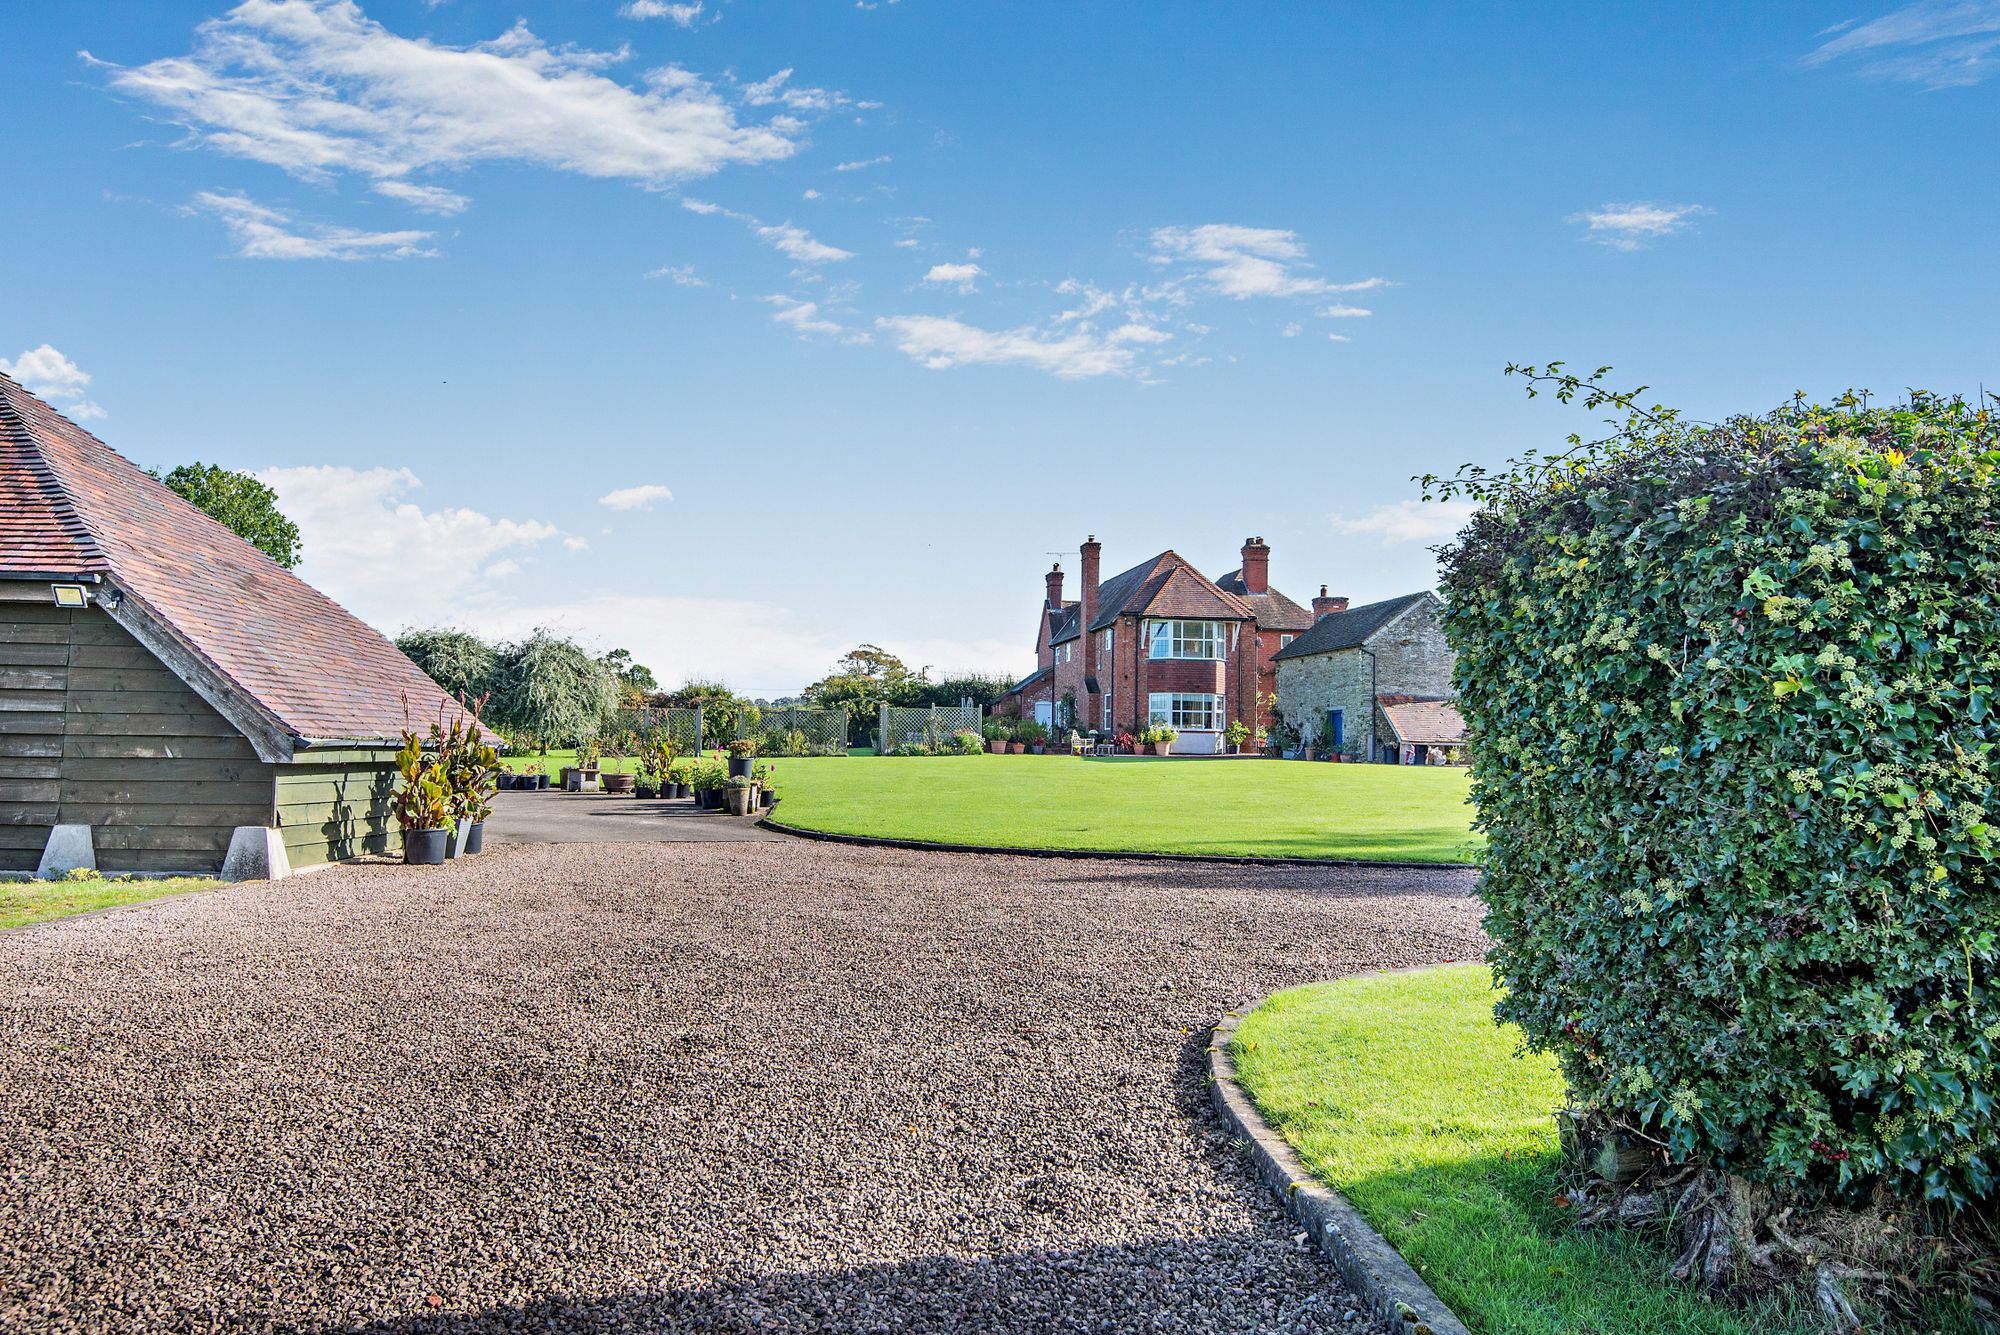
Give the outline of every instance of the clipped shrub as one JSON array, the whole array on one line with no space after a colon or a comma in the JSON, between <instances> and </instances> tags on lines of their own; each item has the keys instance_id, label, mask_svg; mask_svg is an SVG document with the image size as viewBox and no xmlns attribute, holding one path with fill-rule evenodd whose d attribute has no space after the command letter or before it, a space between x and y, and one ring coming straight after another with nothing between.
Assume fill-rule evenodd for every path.
<instances>
[{"instance_id":1,"label":"clipped shrub","mask_svg":"<svg viewBox=\"0 0 2000 1335\"><path fill-rule=\"evenodd\" d=\"M1960 1204L1994 1192L2000 1011L1992 985L2000 904L1994 881L1994 679L2000 672L2000 525L1994 502L2000 439L1994 416L1957 401L1919 395L1896 407L1869 407L1856 398L1698 427L1666 411L1637 412L1614 439L1489 477L1472 470L1434 489L1483 503L1444 560L1445 622L1471 736L1478 821L1490 839L1481 886L1506 997L1499 1012L1558 1058L1581 1105L1692 1157L1769 1184L1857 1198L1874 1189Z\"/></svg>"}]
</instances>

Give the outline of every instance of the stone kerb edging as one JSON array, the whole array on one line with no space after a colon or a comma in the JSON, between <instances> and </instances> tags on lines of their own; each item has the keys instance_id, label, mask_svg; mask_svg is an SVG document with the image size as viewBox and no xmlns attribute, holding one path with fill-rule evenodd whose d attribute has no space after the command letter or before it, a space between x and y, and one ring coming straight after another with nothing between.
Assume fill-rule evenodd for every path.
<instances>
[{"instance_id":1,"label":"stone kerb edging","mask_svg":"<svg viewBox=\"0 0 2000 1335\"><path fill-rule=\"evenodd\" d=\"M1471 1335L1468 1330L1388 1241L1374 1229L1342 1194L1316 1181L1290 1146L1264 1119L1237 1081L1230 1046L1241 1016L1261 1002L1228 1015L1215 1026L1207 1052L1212 1101L1243 1142L1258 1177L1272 1189L1332 1262L1350 1289L1396 1335Z\"/></svg>"},{"instance_id":2,"label":"stone kerb edging","mask_svg":"<svg viewBox=\"0 0 2000 1335\"><path fill-rule=\"evenodd\" d=\"M1317 858L1270 857L1247 855L1164 853L1129 850L1089 850L977 845L884 836L855 835L816 830L785 824L767 815L757 822L765 828L796 837L868 847L883 847L921 851L1068 859L1186 862L1281 868L1378 868L1419 871L1475 870L1478 864L1466 863Z\"/></svg>"}]
</instances>

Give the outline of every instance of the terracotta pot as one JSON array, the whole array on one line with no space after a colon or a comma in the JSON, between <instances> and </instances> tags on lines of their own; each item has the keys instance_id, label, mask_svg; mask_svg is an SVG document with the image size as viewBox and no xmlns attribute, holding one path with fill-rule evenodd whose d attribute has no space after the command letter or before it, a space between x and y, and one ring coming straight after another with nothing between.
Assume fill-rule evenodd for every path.
<instances>
[{"instance_id":1,"label":"terracotta pot","mask_svg":"<svg viewBox=\"0 0 2000 1335\"><path fill-rule=\"evenodd\" d=\"M1007 753L1008 747L1008 743L1002 740L992 740L988 742L989 752L993 754L1003 754Z\"/></svg>"},{"instance_id":2,"label":"terracotta pot","mask_svg":"<svg viewBox=\"0 0 2000 1335\"><path fill-rule=\"evenodd\" d=\"M1008 753L1014 755L1020 755L1025 753L1026 749L1026 744L1019 742L1011 742L1007 744Z\"/></svg>"},{"instance_id":3,"label":"terracotta pot","mask_svg":"<svg viewBox=\"0 0 2000 1335\"><path fill-rule=\"evenodd\" d=\"M1170 755L1171 751L1172 742L1152 742L1154 754L1162 757Z\"/></svg>"}]
</instances>

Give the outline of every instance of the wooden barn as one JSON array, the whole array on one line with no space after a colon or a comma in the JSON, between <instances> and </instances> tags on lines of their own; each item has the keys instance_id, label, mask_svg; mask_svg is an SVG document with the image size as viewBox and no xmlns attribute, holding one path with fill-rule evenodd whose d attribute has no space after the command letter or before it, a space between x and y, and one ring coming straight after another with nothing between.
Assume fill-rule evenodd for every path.
<instances>
[{"instance_id":1,"label":"wooden barn","mask_svg":"<svg viewBox=\"0 0 2000 1335\"><path fill-rule=\"evenodd\" d=\"M390 814L395 740L407 718L420 729L459 708L389 641L8 378L0 374L0 871L58 873L80 866L118 872L260 876L367 853L399 853L401 837Z\"/></svg>"}]
</instances>

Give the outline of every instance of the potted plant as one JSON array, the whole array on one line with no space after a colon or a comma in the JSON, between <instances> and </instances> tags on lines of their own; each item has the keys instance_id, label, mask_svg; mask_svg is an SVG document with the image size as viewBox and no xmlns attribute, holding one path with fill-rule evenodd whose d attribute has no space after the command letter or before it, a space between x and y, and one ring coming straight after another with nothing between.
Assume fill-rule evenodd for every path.
<instances>
[{"instance_id":1,"label":"potted plant","mask_svg":"<svg viewBox=\"0 0 2000 1335\"><path fill-rule=\"evenodd\" d=\"M525 766L520 776L520 788L532 790L546 790L549 785L549 779L541 763L531 763Z\"/></svg>"},{"instance_id":2,"label":"potted plant","mask_svg":"<svg viewBox=\"0 0 2000 1335\"><path fill-rule=\"evenodd\" d=\"M603 757L610 762L610 770L601 776L602 788L606 793L624 795L634 793L636 786L635 775L624 772L623 764L631 749L629 736L612 732L603 743Z\"/></svg>"},{"instance_id":3,"label":"potted plant","mask_svg":"<svg viewBox=\"0 0 2000 1335\"><path fill-rule=\"evenodd\" d=\"M696 766L691 782L697 805L705 809L719 809L721 802L721 792L729 776L723 762L705 759Z\"/></svg>"},{"instance_id":4,"label":"potted plant","mask_svg":"<svg viewBox=\"0 0 2000 1335\"><path fill-rule=\"evenodd\" d=\"M1032 720L1024 720L1019 726L1016 732L1017 739L1026 749L1030 749L1036 754L1043 754L1048 735L1048 728L1039 722Z\"/></svg>"},{"instance_id":5,"label":"potted plant","mask_svg":"<svg viewBox=\"0 0 2000 1335\"><path fill-rule=\"evenodd\" d=\"M756 752L755 742L748 738L740 738L728 743L728 775L733 778L737 777L750 778Z\"/></svg>"},{"instance_id":6,"label":"potted plant","mask_svg":"<svg viewBox=\"0 0 2000 1335\"><path fill-rule=\"evenodd\" d=\"M1251 736L1251 728L1241 720L1233 720L1224 729L1223 736L1230 754L1240 754L1243 743Z\"/></svg>"},{"instance_id":7,"label":"potted plant","mask_svg":"<svg viewBox=\"0 0 2000 1335\"><path fill-rule=\"evenodd\" d=\"M397 759L398 784L393 800L393 812L403 833L405 863L420 865L440 865L444 860L448 841L454 830L448 782L435 757L425 752L421 740L413 730L405 730Z\"/></svg>"},{"instance_id":8,"label":"potted plant","mask_svg":"<svg viewBox=\"0 0 2000 1335\"><path fill-rule=\"evenodd\" d=\"M1164 757L1171 754L1171 747L1178 735L1177 730L1165 725L1157 725L1149 730L1149 739L1153 746L1155 755Z\"/></svg>"},{"instance_id":9,"label":"potted plant","mask_svg":"<svg viewBox=\"0 0 2000 1335\"><path fill-rule=\"evenodd\" d=\"M725 781L724 795L728 814L739 816L750 814L755 800L754 783L749 775L729 775Z\"/></svg>"},{"instance_id":10,"label":"potted plant","mask_svg":"<svg viewBox=\"0 0 2000 1335\"><path fill-rule=\"evenodd\" d=\"M694 763L686 760L676 760L667 768L662 790L662 795L669 798L682 799L690 797L692 793L691 783L694 769Z\"/></svg>"},{"instance_id":11,"label":"potted plant","mask_svg":"<svg viewBox=\"0 0 2000 1335\"><path fill-rule=\"evenodd\" d=\"M775 767L767 764L760 764L755 767L752 776L757 796L757 805L764 810L769 810L774 806L776 798Z\"/></svg>"},{"instance_id":12,"label":"potted plant","mask_svg":"<svg viewBox=\"0 0 2000 1335\"><path fill-rule=\"evenodd\" d=\"M1138 743L1136 735L1128 731L1115 733L1114 744L1120 754L1136 754Z\"/></svg>"},{"instance_id":13,"label":"potted plant","mask_svg":"<svg viewBox=\"0 0 2000 1335\"><path fill-rule=\"evenodd\" d=\"M983 735L987 743L987 749L993 754L1004 754L1008 751L1009 729L1006 723L996 720L991 720L986 723L983 729Z\"/></svg>"}]
</instances>

